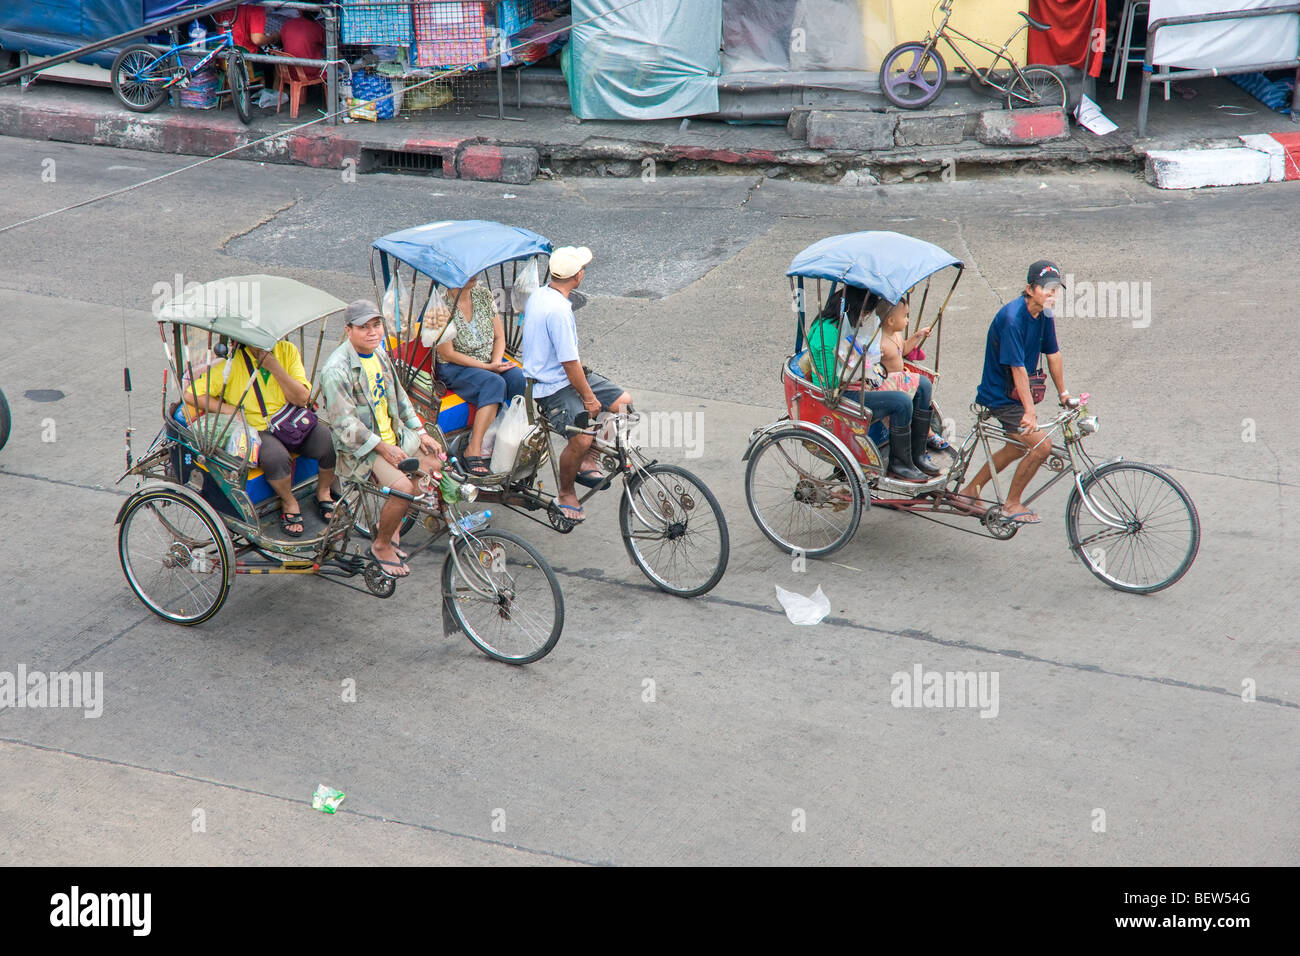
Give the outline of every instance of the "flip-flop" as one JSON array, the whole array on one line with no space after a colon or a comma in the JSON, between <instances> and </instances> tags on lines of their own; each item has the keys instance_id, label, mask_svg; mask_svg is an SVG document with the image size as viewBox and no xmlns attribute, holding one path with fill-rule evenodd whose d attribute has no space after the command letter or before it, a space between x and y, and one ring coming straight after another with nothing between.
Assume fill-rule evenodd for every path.
<instances>
[{"instance_id":1,"label":"flip-flop","mask_svg":"<svg viewBox=\"0 0 1300 956\"><path fill-rule=\"evenodd\" d=\"M409 558L410 554L403 550L397 542L393 542L392 545L400 560L404 562Z\"/></svg>"},{"instance_id":2,"label":"flip-flop","mask_svg":"<svg viewBox=\"0 0 1300 956\"><path fill-rule=\"evenodd\" d=\"M298 538L302 536L305 530L302 519L301 513L287 513L282 511L280 517L283 533L292 538ZM297 531L290 530L290 525L296 525L300 526Z\"/></svg>"},{"instance_id":3,"label":"flip-flop","mask_svg":"<svg viewBox=\"0 0 1300 956\"><path fill-rule=\"evenodd\" d=\"M952 493L949 497L950 503L958 510L973 516L981 516L987 512L988 506L976 499L957 493Z\"/></svg>"},{"instance_id":4,"label":"flip-flop","mask_svg":"<svg viewBox=\"0 0 1300 956\"><path fill-rule=\"evenodd\" d=\"M369 551L373 560L383 567L390 567L396 569L405 569L404 573L397 573L393 571L384 571L385 574L391 577L398 578L404 577L410 575L410 569L401 561L389 561L379 558L375 553L371 547Z\"/></svg>"},{"instance_id":5,"label":"flip-flop","mask_svg":"<svg viewBox=\"0 0 1300 956\"><path fill-rule=\"evenodd\" d=\"M1031 511L1023 511L1015 514L1003 516L1003 521L1021 524L1035 524L1041 522L1041 517Z\"/></svg>"},{"instance_id":6,"label":"flip-flop","mask_svg":"<svg viewBox=\"0 0 1300 956\"><path fill-rule=\"evenodd\" d=\"M558 507L561 511L572 512L575 514L565 515L567 519L575 523L579 523L585 520L586 516L584 510L579 506L572 506L564 504L559 504Z\"/></svg>"},{"instance_id":7,"label":"flip-flop","mask_svg":"<svg viewBox=\"0 0 1300 956\"><path fill-rule=\"evenodd\" d=\"M579 472L575 479L576 482L590 488L599 488L608 482L610 476L596 469L587 469Z\"/></svg>"}]
</instances>

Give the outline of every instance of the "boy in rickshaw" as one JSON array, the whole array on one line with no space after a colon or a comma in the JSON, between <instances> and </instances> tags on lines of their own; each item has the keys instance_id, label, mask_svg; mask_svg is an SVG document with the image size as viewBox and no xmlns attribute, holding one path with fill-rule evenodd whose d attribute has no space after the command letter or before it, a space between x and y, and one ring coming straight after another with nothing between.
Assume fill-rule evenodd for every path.
<instances>
[{"instance_id":1,"label":"boy in rickshaw","mask_svg":"<svg viewBox=\"0 0 1300 956\"><path fill-rule=\"evenodd\" d=\"M436 439L426 433L383 348L386 327L376 303L357 299L347 306L346 338L323 364L320 377L325 408L338 458L338 471L345 479L363 481L372 477L376 483L407 494L416 494L415 483L397 467L406 458L419 456L421 471L440 478L440 461L446 458ZM410 505L399 497L389 496L384 504L372 538L371 554L391 577L403 577L411 573L399 548L398 528Z\"/></svg>"},{"instance_id":2,"label":"boy in rickshaw","mask_svg":"<svg viewBox=\"0 0 1300 956\"><path fill-rule=\"evenodd\" d=\"M1003 510L1007 520L1022 524L1040 523L1041 517L1023 505L1021 495L1051 450L1050 436L1038 428L1028 368L1038 369L1041 355L1046 357L1049 371L1063 403L1069 394L1063 386L1063 361L1058 345L1051 307L1063 283L1059 269L1050 261L1040 260L1029 267L1026 286L1021 296L1003 306L995 316L987 335L983 375L975 401L1001 422L1005 435L1016 438L992 455L997 472L1024 455L1013 476ZM988 508L979 500L982 488L991 477L989 463L985 463L974 479L955 496L957 507L974 514L983 514Z\"/></svg>"}]
</instances>

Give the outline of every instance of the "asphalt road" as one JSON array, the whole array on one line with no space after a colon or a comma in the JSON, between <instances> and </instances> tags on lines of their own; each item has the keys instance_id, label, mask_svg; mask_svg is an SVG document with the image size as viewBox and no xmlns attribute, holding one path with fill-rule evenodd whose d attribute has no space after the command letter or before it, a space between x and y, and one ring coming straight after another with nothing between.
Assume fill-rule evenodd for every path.
<instances>
[{"instance_id":1,"label":"asphalt road","mask_svg":"<svg viewBox=\"0 0 1300 956\"><path fill-rule=\"evenodd\" d=\"M0 671L102 671L103 716L60 709L0 709L0 862L173 863L273 862L1063 864L1294 864L1300 856L1296 811L1300 654L1294 639L1297 503L1295 319L1300 279L1287 260L1300 190L1294 183L1177 195L1154 191L1132 176L1099 172L850 190L743 178L565 181L514 187L276 167L217 161L138 190L0 233L0 383L14 411L14 435L0 456ZM137 450L158 430L162 357L149 309L157 284L259 272L291 275L347 299L371 293L366 247L381 233L440 218L495 218L596 250L579 325L584 359L633 392L642 409L700 413L702 445L655 451L698 472L721 499L732 532L729 573L709 596L686 602L657 593L628 562L617 535L613 494L596 499L589 522L566 538L509 515L498 523L531 537L559 571L567 608L566 632L550 657L526 669L494 664L438 623L438 551L423 555L391 601L374 600L320 579L240 577L219 617L194 630L162 623L137 602L118 567L114 515L125 499L121 366L131 365ZM794 338L784 271L795 252L823 236L866 228L896 229L940 244L967 263L943 336L938 400L963 434L989 320L1037 257L1054 258L1078 282L1149 283L1150 315L1060 316L1058 326L1072 390L1091 392L1103 427L1090 446L1096 458L1121 455L1167 467L1196 500L1204 530L1199 559L1179 585L1145 599L1111 591L1066 551L1063 490L1042 499L1044 522L1000 543L875 508L847 548L801 573L760 535L744 505L742 455L750 429L783 414L777 368ZM179 157L0 139L1 228L186 165ZM893 707L891 676L915 668L998 675L998 710ZM776 600L775 584L807 595L821 585L832 614L815 628L790 625ZM343 812L330 819L307 807L318 782L347 791Z\"/></svg>"}]
</instances>

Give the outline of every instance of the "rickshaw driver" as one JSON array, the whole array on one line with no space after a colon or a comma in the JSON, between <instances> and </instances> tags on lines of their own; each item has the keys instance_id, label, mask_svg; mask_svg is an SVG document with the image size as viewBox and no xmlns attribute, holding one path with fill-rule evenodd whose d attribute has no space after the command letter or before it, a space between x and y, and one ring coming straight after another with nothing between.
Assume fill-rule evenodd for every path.
<instances>
[{"instance_id":1,"label":"rickshaw driver","mask_svg":"<svg viewBox=\"0 0 1300 956\"><path fill-rule=\"evenodd\" d=\"M1004 432L1029 448L1028 452L1019 444L1008 443L992 455L997 472L1024 455L1013 476L1004 508L1006 519L1025 524L1040 523L1041 517L1023 505L1021 495L1051 450L1049 435L1038 428L1027 368L1037 368L1040 355L1046 356L1049 372L1063 402L1070 396L1064 387L1063 362L1057 341L1054 318L1048 309L1054 305L1058 290L1064 286L1056 264L1042 259L1029 267L1025 289L1020 298L1003 306L996 315L987 334L983 377L977 392L976 403L988 409L1002 424ZM981 489L992 476L987 461L973 480L955 496L957 508L980 515L987 509L979 500Z\"/></svg>"},{"instance_id":2,"label":"rickshaw driver","mask_svg":"<svg viewBox=\"0 0 1300 956\"><path fill-rule=\"evenodd\" d=\"M322 393L338 460L337 471L346 479L364 481L371 475L378 484L408 494L416 494L415 482L396 467L406 458L420 456L420 470L437 478L441 477L440 462L446 459L437 441L425 431L396 374L382 346L385 335L383 318L375 303L359 299L347 305L345 339L325 361L320 374ZM372 540L371 553L391 577L403 577L411 573L399 548L398 528L410 507L406 501L391 495L385 500Z\"/></svg>"},{"instance_id":3,"label":"rickshaw driver","mask_svg":"<svg viewBox=\"0 0 1300 956\"><path fill-rule=\"evenodd\" d=\"M633 401L628 393L598 374L586 374L579 358L575 318L568 295L580 285L593 255L587 247L561 247L550 254L550 282L531 293L525 308L522 343L524 375L535 380L532 395L553 427L562 432L585 410L593 419L603 408L619 413ZM586 433L572 436L559 458L559 485L556 503L570 521L579 522L586 519L576 494L574 480L594 488L607 478L588 456L594 437Z\"/></svg>"}]
</instances>

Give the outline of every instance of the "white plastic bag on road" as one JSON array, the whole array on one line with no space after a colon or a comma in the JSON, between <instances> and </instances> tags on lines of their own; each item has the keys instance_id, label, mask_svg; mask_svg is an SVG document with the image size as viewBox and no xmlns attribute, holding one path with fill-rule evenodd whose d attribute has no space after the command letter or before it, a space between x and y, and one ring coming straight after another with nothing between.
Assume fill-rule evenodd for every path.
<instances>
[{"instance_id":1,"label":"white plastic bag on road","mask_svg":"<svg viewBox=\"0 0 1300 956\"><path fill-rule=\"evenodd\" d=\"M776 589L778 599L785 611L788 619L795 625L816 625L830 613L830 603L819 585L809 598L797 593L786 591L777 584Z\"/></svg>"}]
</instances>

